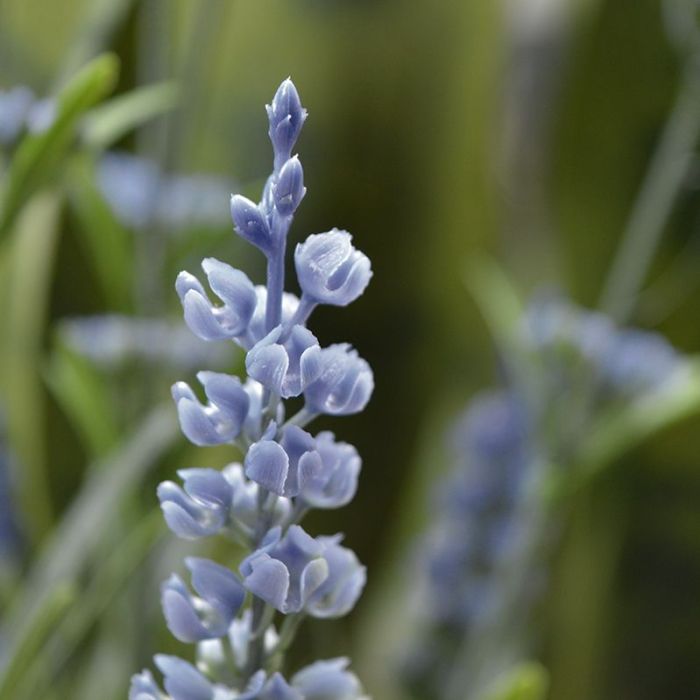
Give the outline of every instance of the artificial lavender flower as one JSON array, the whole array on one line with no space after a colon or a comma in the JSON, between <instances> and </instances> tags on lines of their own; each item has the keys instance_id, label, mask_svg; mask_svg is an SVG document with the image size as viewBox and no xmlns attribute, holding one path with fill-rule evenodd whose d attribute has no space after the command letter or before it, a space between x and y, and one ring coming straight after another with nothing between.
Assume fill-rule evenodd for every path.
<instances>
[{"instance_id":1,"label":"artificial lavender flower","mask_svg":"<svg viewBox=\"0 0 700 700\"><path fill-rule=\"evenodd\" d=\"M300 497L308 506L318 508L335 508L345 505L351 501L355 494L362 460L353 446L346 443L338 443L331 432L325 431L317 435L315 441L315 453L311 453L309 459L313 458L316 463L300 485Z\"/></svg>"},{"instance_id":2,"label":"artificial lavender flower","mask_svg":"<svg viewBox=\"0 0 700 700\"><path fill-rule=\"evenodd\" d=\"M287 160L281 169L277 181L272 188L272 195L275 208L281 216L290 216L295 212L306 193L306 189L303 183L303 169L297 155Z\"/></svg>"},{"instance_id":3,"label":"artificial lavender flower","mask_svg":"<svg viewBox=\"0 0 700 700\"><path fill-rule=\"evenodd\" d=\"M292 685L301 692L302 696L307 700L326 700L330 698L334 700L369 700L363 696L359 681L355 675L346 670L349 664L349 660L344 658L316 662L298 672L292 679Z\"/></svg>"},{"instance_id":4,"label":"artificial lavender flower","mask_svg":"<svg viewBox=\"0 0 700 700\"><path fill-rule=\"evenodd\" d=\"M191 572L193 587L201 597L193 597L180 577L174 574L162 586L162 607L169 629L178 640L189 643L221 637L227 633L231 623L243 604L245 592L237 577L228 569L205 559L189 558L186 563Z\"/></svg>"},{"instance_id":5,"label":"artificial lavender flower","mask_svg":"<svg viewBox=\"0 0 700 700\"><path fill-rule=\"evenodd\" d=\"M230 209L236 232L247 241L260 249L265 255L270 255L275 248L276 241L273 240L273 234L266 216L262 209L252 201L240 195L232 195L230 203Z\"/></svg>"},{"instance_id":6,"label":"artificial lavender flower","mask_svg":"<svg viewBox=\"0 0 700 700\"><path fill-rule=\"evenodd\" d=\"M320 618L330 618L343 616L352 610L364 587L366 580L366 568L361 565L353 552L349 549L340 546L341 536L316 538L322 547L322 555L327 565L328 574L324 581L310 596L306 608L310 615Z\"/></svg>"},{"instance_id":7,"label":"artificial lavender flower","mask_svg":"<svg viewBox=\"0 0 700 700\"><path fill-rule=\"evenodd\" d=\"M364 291L372 276L370 260L351 245L352 236L345 231L334 229L327 233L310 235L304 243L297 246L295 253L295 263L300 286L305 296L314 303L345 306L359 297Z\"/></svg>"},{"instance_id":8,"label":"artificial lavender flower","mask_svg":"<svg viewBox=\"0 0 700 700\"><path fill-rule=\"evenodd\" d=\"M282 538L281 528L277 527L268 532L257 550L243 561L240 568L245 587L252 593L283 613L298 613L305 607L311 596L326 579L329 573L327 561L323 557L324 547L320 542L310 536L299 526L293 524Z\"/></svg>"},{"instance_id":9,"label":"artificial lavender flower","mask_svg":"<svg viewBox=\"0 0 700 700\"><path fill-rule=\"evenodd\" d=\"M219 533L228 523L234 496L234 488L220 471L212 469L188 469L177 472L184 481L183 488L170 481L162 482L158 488L158 495L166 522L174 533L184 539L195 539Z\"/></svg>"},{"instance_id":10,"label":"artificial lavender flower","mask_svg":"<svg viewBox=\"0 0 700 700\"><path fill-rule=\"evenodd\" d=\"M253 285L244 273L213 258L208 258L202 261L202 267L208 279L210 287L223 303L221 307L213 306L198 279L186 272L179 273L176 283L176 289L183 305L185 321L193 332L203 340L233 339L245 333L255 312L257 304L257 294Z\"/></svg>"},{"instance_id":11,"label":"artificial lavender flower","mask_svg":"<svg viewBox=\"0 0 700 700\"><path fill-rule=\"evenodd\" d=\"M348 660L343 658L315 662L293 676L290 685L278 672L269 676L262 671L255 674L246 688L238 693L224 686L212 683L192 665L176 657L157 655L156 664L165 676L164 685L172 700L369 700L362 692L360 683L356 676L347 670ZM156 684L150 672L146 671L133 677L129 700L160 700L165 697Z\"/></svg>"},{"instance_id":12,"label":"artificial lavender flower","mask_svg":"<svg viewBox=\"0 0 700 700\"><path fill-rule=\"evenodd\" d=\"M374 389L374 381L372 372L367 362L358 356L357 352L347 344L336 344L322 350L319 361L320 367L317 377L305 390L304 394L308 410L313 413L333 415L348 415L363 411Z\"/></svg>"},{"instance_id":13,"label":"artificial lavender flower","mask_svg":"<svg viewBox=\"0 0 700 700\"><path fill-rule=\"evenodd\" d=\"M203 386L208 402L206 406L201 403L187 383L178 381L172 388L172 395L176 404L181 427L183 432L190 441L199 446L220 444L233 441L238 435L248 414L250 401L249 395L237 377L221 373L202 371L197 374L197 378Z\"/></svg>"},{"instance_id":14,"label":"artificial lavender flower","mask_svg":"<svg viewBox=\"0 0 700 700\"><path fill-rule=\"evenodd\" d=\"M307 117L307 110L303 108L297 91L292 81L288 78L279 87L270 105L266 106L269 122L269 136L272 143L275 156L275 169L279 170L290 157L291 152L299 136L302 127Z\"/></svg>"},{"instance_id":15,"label":"artificial lavender flower","mask_svg":"<svg viewBox=\"0 0 700 700\"><path fill-rule=\"evenodd\" d=\"M210 370L197 373L207 401L200 400L188 383L178 382L171 388L182 430L191 443L202 446L229 444L243 453L242 463L234 462L223 469L191 468L178 471L182 485L168 480L158 486L158 496L167 525L179 537L190 540L226 534L249 550L236 572L206 559L189 558L192 589L175 573L162 586L162 608L170 631L182 642L197 644L197 666L171 656L156 656L155 663L163 675L164 694L148 671L133 677L129 700L366 700L358 680L347 668L346 658L317 662L287 679L274 672L302 617L335 618L351 612L365 585L366 571L352 551L340 545L342 535L312 537L298 524L310 508L337 508L350 502L356 491L361 461L355 449L326 431L315 436L303 429L317 414L348 415L362 410L373 393L373 376L368 364L346 343L323 348L305 324L315 304L323 303L344 306L364 292L371 275L369 260L351 245L348 233L335 230L309 238L296 254L302 300L284 291L285 251L292 218L306 193L301 162L290 154L306 116L292 82L283 82L267 111L275 163L259 204L235 194L229 203L236 233L262 251L267 259L267 285L254 286L244 273L210 257L201 264L216 303L195 276L182 271L175 282L187 325L203 341L232 341L246 351L247 380ZM303 397L303 409L288 419L285 399ZM275 616L290 614L289 623L275 628Z\"/></svg>"},{"instance_id":16,"label":"artificial lavender flower","mask_svg":"<svg viewBox=\"0 0 700 700\"><path fill-rule=\"evenodd\" d=\"M298 396L319 377L322 370L321 358L322 352L315 336L306 328L300 325L294 325L286 338L282 338L282 326L278 326L249 351L246 358L246 368L250 377L256 380L267 389L285 398Z\"/></svg>"}]
</instances>

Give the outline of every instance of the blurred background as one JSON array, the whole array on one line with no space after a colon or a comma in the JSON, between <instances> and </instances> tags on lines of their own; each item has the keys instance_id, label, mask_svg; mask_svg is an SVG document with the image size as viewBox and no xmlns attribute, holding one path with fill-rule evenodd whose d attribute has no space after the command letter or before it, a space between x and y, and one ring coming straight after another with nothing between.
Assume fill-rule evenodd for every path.
<instances>
[{"instance_id":1,"label":"blurred background","mask_svg":"<svg viewBox=\"0 0 700 700\"><path fill-rule=\"evenodd\" d=\"M173 283L179 269L197 270L201 257L216 255L263 281L262 259L232 235L227 211L230 191L257 198L271 165L264 108L282 79L291 75L310 114L298 146L309 191L291 232L293 242L335 226L347 229L372 260L375 276L366 294L349 309L319 309L313 327L321 343L351 341L374 368L377 386L368 410L352 419L320 422L357 447L364 461L359 495L346 509L313 515L308 527L315 532L342 531L370 572L366 592L354 613L341 622L307 624L295 651L299 660L348 653L373 698L389 700L394 655L390 631L401 612L387 603L412 582L400 573L414 538L432 518L428 493L448 464L442 448L446 426L477 391L493 385L499 375L491 336L466 282L468 266L488 252L524 300L540 288L557 288L584 306L597 306L620 239L678 98L687 100L684 150L695 150L700 93L694 86L695 1L676 0L63 0L59 3L0 0L0 128L4 198L0 222L1 400L3 463L0 473L0 619L9 637L0 637L0 657L11 663L0 683L1 698L125 698L129 679L157 651L179 650L161 620L157 586L183 555L157 513L155 485L182 466L222 466L227 456L191 448L178 433L168 387L204 366L240 370L241 357L204 348L183 331ZM551 699L700 698L700 417L691 410L633 445L572 496L556 551L535 655L551 672ZM672 203L656 226L662 235L627 322L663 332L684 354L699 352L700 208L698 162L691 156L675 176ZM20 143L22 130L39 135L31 148ZM10 116L20 111L29 121L13 130Z\"/></svg>"}]
</instances>

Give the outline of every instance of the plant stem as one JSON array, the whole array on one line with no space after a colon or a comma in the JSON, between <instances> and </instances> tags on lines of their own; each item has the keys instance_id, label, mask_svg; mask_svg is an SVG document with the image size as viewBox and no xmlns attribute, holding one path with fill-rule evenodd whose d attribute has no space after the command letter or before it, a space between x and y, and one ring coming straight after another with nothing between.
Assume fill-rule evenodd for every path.
<instances>
[{"instance_id":1,"label":"plant stem","mask_svg":"<svg viewBox=\"0 0 700 700\"><path fill-rule=\"evenodd\" d=\"M657 247L674 203L692 162L693 151L700 129L700 55L694 54L687 62L678 96L633 207L603 290L599 307L618 321L626 320L631 313Z\"/></svg>"}]
</instances>

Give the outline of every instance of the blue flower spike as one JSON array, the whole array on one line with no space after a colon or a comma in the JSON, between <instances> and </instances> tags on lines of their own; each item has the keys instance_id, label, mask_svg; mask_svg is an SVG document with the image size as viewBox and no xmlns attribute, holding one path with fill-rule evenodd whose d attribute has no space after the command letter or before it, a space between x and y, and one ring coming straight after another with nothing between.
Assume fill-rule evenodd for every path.
<instances>
[{"instance_id":1,"label":"blue flower spike","mask_svg":"<svg viewBox=\"0 0 700 700\"><path fill-rule=\"evenodd\" d=\"M187 541L219 536L230 537L248 549L236 572L207 558L186 558L191 584L178 571L161 585L162 610L169 630L180 642L196 645L196 666L175 656L157 655L154 663L162 675L163 690L148 670L133 676L128 700L367 700L356 676L347 670L348 659L319 660L286 679L276 671L299 623L305 618L336 618L351 612L363 589L367 573L353 552L340 544L341 536L313 536L300 527L301 520L311 508L336 508L349 504L356 492L362 462L356 450L327 431L315 435L304 428L318 415L344 416L363 411L375 386L370 366L346 343L322 348L306 322L317 304L345 306L362 295L372 275L369 259L353 247L350 234L337 229L311 236L296 249L295 262L302 299L284 290L286 246L293 218L306 193L303 168L298 156L292 153L307 115L292 80L283 81L267 110L275 164L258 203L236 194L229 201L235 233L262 252L267 260L267 284L254 286L245 273L220 260L205 257L202 266L209 289L194 275L181 271L175 284L188 328L203 342L231 341L245 351L246 379L210 370L196 374L206 399L202 399L186 381L175 382L172 393L183 435L196 446L230 446L235 460L223 469L191 467L178 471L179 481L163 481L156 490L166 524L175 535ZM288 415L290 398L302 409Z\"/></svg>"}]
</instances>

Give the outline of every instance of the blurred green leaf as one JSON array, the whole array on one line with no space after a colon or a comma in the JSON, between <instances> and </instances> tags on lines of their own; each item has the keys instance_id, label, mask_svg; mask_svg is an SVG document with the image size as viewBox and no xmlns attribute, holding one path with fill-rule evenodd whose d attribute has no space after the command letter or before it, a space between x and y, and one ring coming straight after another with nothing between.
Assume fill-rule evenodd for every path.
<instances>
[{"instance_id":1,"label":"blurred green leaf","mask_svg":"<svg viewBox=\"0 0 700 700\"><path fill-rule=\"evenodd\" d=\"M119 426L113 403L101 374L90 362L59 342L57 344L45 373L45 378L54 395L83 441L91 457L96 458L104 455L117 444L119 437Z\"/></svg>"},{"instance_id":2,"label":"blurred green leaf","mask_svg":"<svg viewBox=\"0 0 700 700\"><path fill-rule=\"evenodd\" d=\"M3 398L8 410L8 434L11 447L15 452L22 468L19 489L20 506L24 515L30 538L37 542L50 525L52 512L46 461L44 394L39 373L42 337L46 323L54 257L59 235L58 222L60 210L58 196L46 194L34 198L22 213L8 246L3 249L4 274L5 322L5 334L1 343L2 357L1 372Z\"/></svg>"},{"instance_id":3,"label":"blurred green leaf","mask_svg":"<svg viewBox=\"0 0 700 700\"><path fill-rule=\"evenodd\" d=\"M9 657L9 663L0 668L0 700L15 700L15 689L27 665L34 659L46 636L52 629L56 622L67 609L75 598L75 591L70 585L60 584L53 588L38 606L32 624L24 628L22 636L15 642L15 650L13 655Z\"/></svg>"},{"instance_id":4,"label":"blurred green leaf","mask_svg":"<svg viewBox=\"0 0 700 700\"><path fill-rule=\"evenodd\" d=\"M483 254L474 256L468 265L466 280L467 285L497 346L504 351L504 356L510 355L517 340L515 333L522 314L523 304L517 291L505 272L495 259Z\"/></svg>"},{"instance_id":5,"label":"blurred green leaf","mask_svg":"<svg viewBox=\"0 0 700 700\"><path fill-rule=\"evenodd\" d=\"M75 35L66 50L66 56L62 63L59 75L59 80L68 79L85 64L109 46L113 36L128 17L136 0L91 0L91 3L83 3L80 8L81 20L77 25Z\"/></svg>"},{"instance_id":6,"label":"blurred green leaf","mask_svg":"<svg viewBox=\"0 0 700 700\"><path fill-rule=\"evenodd\" d=\"M129 580L135 570L154 545L164 530L160 510L154 510L145 516L129 531L116 549L101 552L99 565L93 567L94 576L87 589L81 594L78 604L73 606L56 627L50 640L48 656L51 660L51 669L41 656L37 656L26 674L18 697L43 697L53 681L51 670L62 669L85 638L94 624Z\"/></svg>"},{"instance_id":7,"label":"blurred green leaf","mask_svg":"<svg viewBox=\"0 0 700 700\"><path fill-rule=\"evenodd\" d=\"M486 695L484 700L544 700L548 691L549 681L548 672L541 664L534 663L524 663L518 666L509 673L506 678L501 681L496 689Z\"/></svg>"},{"instance_id":8,"label":"blurred green leaf","mask_svg":"<svg viewBox=\"0 0 700 700\"><path fill-rule=\"evenodd\" d=\"M138 88L105 102L100 106L92 110L85 118L82 135L84 142L90 147L100 151L110 147L129 132L150 120L171 110L177 105L179 98L179 90L175 82L164 82Z\"/></svg>"},{"instance_id":9,"label":"blurred green leaf","mask_svg":"<svg viewBox=\"0 0 700 700\"><path fill-rule=\"evenodd\" d=\"M110 54L105 54L91 62L74 77L57 96L56 115L50 127L44 132L26 135L19 145L10 165L1 199L2 205L0 212L0 239L7 235L18 213L30 196L46 183L68 150L75 136L77 123L86 111L108 94L113 88L117 80L119 63L117 58Z\"/></svg>"},{"instance_id":10,"label":"blurred green leaf","mask_svg":"<svg viewBox=\"0 0 700 700\"><path fill-rule=\"evenodd\" d=\"M664 391L607 412L599 417L582 446L574 471L561 476L553 485L553 491L557 496L575 490L597 475L601 470L614 462L616 458L661 430L700 411L700 359L694 358L689 361L685 374Z\"/></svg>"},{"instance_id":11,"label":"blurred green leaf","mask_svg":"<svg viewBox=\"0 0 700 700\"><path fill-rule=\"evenodd\" d=\"M133 266L132 238L129 233L115 217L96 185L93 159L82 154L73 158L70 164L68 183L69 195L80 224L77 230L86 253L90 260L106 301L111 310L125 312L131 309Z\"/></svg>"},{"instance_id":12,"label":"blurred green leaf","mask_svg":"<svg viewBox=\"0 0 700 700\"><path fill-rule=\"evenodd\" d=\"M125 496L132 492L139 481L173 443L178 433L172 407L168 405L155 408L142 422L138 429L116 452L93 467L79 493L39 555L23 586L4 617L0 635L3 639L3 655L0 659L0 675L20 651L20 644L29 629L33 628L47 600L59 584L75 581L98 546L105 531L113 526L117 510Z\"/></svg>"}]
</instances>

